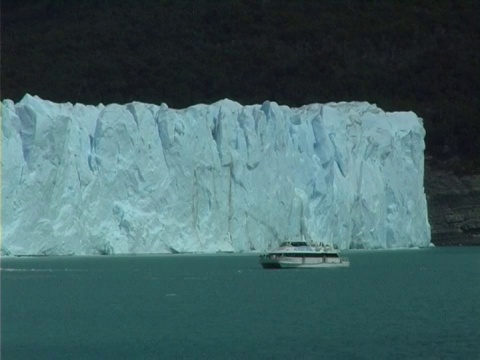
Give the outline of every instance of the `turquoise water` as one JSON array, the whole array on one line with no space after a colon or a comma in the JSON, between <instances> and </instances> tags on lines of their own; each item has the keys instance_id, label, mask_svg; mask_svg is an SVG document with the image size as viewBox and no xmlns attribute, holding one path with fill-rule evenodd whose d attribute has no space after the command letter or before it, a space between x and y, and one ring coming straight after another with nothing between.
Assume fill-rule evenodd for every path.
<instances>
[{"instance_id":1,"label":"turquoise water","mask_svg":"<svg viewBox=\"0 0 480 360\"><path fill-rule=\"evenodd\" d=\"M344 253L351 259L351 268L287 270L265 270L260 267L257 256L245 255L195 256L190 255L152 256L19 258L3 258L1 264L1 359L321 359L480 359L480 248L430 248L425 250L357 252Z\"/></svg>"}]
</instances>

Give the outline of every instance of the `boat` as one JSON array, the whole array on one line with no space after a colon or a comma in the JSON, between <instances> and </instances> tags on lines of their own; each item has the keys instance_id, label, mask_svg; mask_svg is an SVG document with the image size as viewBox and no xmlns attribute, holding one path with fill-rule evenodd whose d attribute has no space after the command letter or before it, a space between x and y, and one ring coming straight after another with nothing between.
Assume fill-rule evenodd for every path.
<instances>
[{"instance_id":1,"label":"boat","mask_svg":"<svg viewBox=\"0 0 480 360\"><path fill-rule=\"evenodd\" d=\"M276 249L270 252L260 255L260 263L262 267L267 269L276 268L322 268L345 267L349 267L350 263L348 258L340 256L338 251L331 246L322 244L314 245L310 245L304 241L295 241L293 242L284 242Z\"/></svg>"}]
</instances>

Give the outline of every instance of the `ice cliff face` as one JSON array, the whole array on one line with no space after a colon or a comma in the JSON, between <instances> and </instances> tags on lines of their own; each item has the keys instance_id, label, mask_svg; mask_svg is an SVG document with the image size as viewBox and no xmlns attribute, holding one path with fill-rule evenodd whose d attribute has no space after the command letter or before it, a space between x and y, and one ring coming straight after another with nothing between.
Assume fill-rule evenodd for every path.
<instances>
[{"instance_id":1,"label":"ice cliff face","mask_svg":"<svg viewBox=\"0 0 480 360\"><path fill-rule=\"evenodd\" d=\"M197 105L181 110L136 102L126 105L88 106L80 104L57 104L27 95L18 104L6 99L2 104L2 209L3 251L13 254L67 254L256 251L269 249L284 240L304 238L308 241L330 243L342 248L394 248L430 245L430 233L423 182L424 156L424 131L421 120L412 112L387 113L368 103L347 103L313 104L294 109L268 101L261 105L243 106L227 99L210 105Z\"/></svg>"}]
</instances>

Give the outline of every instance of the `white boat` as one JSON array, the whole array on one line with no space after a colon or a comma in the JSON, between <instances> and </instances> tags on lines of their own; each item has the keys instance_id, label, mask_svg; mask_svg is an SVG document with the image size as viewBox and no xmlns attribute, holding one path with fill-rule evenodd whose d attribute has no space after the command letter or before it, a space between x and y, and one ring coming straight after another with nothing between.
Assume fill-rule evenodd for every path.
<instances>
[{"instance_id":1,"label":"white boat","mask_svg":"<svg viewBox=\"0 0 480 360\"><path fill-rule=\"evenodd\" d=\"M276 250L260 255L260 263L263 268L320 268L343 267L348 267L350 264L348 258L340 256L337 250L330 246L321 244L312 246L303 241L295 241L293 242L284 242Z\"/></svg>"}]
</instances>

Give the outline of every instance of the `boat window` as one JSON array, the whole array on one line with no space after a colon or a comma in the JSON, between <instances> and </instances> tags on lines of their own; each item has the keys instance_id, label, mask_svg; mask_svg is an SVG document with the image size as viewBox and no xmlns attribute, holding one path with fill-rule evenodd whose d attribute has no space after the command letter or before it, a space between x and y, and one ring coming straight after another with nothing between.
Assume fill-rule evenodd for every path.
<instances>
[{"instance_id":1,"label":"boat window","mask_svg":"<svg viewBox=\"0 0 480 360\"><path fill-rule=\"evenodd\" d=\"M280 247L284 247L288 246L299 247L305 246L308 247L309 245L305 242L282 242L280 245Z\"/></svg>"},{"instance_id":2,"label":"boat window","mask_svg":"<svg viewBox=\"0 0 480 360\"><path fill-rule=\"evenodd\" d=\"M310 252L312 253L307 252L301 253L297 253L291 252L293 253L287 252L289 253L283 253L275 254L279 256L292 257L304 257L321 258L325 257L326 258L337 258L340 256L336 253L318 253Z\"/></svg>"},{"instance_id":3,"label":"boat window","mask_svg":"<svg viewBox=\"0 0 480 360\"><path fill-rule=\"evenodd\" d=\"M309 245L305 242L292 242L292 244L291 242L292 246L298 247L303 246L307 246Z\"/></svg>"}]
</instances>

